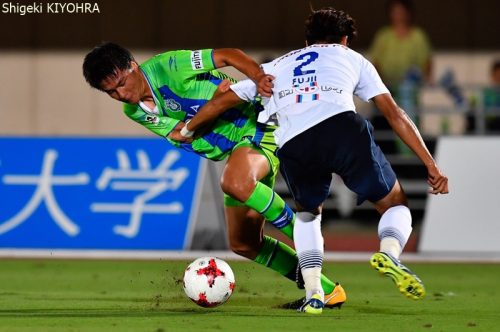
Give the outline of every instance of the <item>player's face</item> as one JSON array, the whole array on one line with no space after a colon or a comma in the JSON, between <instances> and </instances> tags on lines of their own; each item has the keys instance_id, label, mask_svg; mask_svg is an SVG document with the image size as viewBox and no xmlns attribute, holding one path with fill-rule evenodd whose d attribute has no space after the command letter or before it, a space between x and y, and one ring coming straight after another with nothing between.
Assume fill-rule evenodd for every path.
<instances>
[{"instance_id":1,"label":"player's face","mask_svg":"<svg viewBox=\"0 0 500 332\"><path fill-rule=\"evenodd\" d=\"M130 69L116 70L114 74L107 77L101 83L101 89L114 99L123 102L131 104L137 104L142 99L143 91L143 85L142 74L135 62L131 62Z\"/></svg>"}]
</instances>

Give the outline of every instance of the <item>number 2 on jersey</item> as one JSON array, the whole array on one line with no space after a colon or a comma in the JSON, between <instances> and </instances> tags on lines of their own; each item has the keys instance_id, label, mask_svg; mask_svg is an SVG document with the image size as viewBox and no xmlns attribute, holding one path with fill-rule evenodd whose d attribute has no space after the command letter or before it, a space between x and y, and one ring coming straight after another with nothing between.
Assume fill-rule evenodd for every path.
<instances>
[{"instance_id":1,"label":"number 2 on jersey","mask_svg":"<svg viewBox=\"0 0 500 332\"><path fill-rule=\"evenodd\" d=\"M302 67L306 66L315 61L318 57L319 56L317 52L308 52L301 55L294 60L305 60L300 64L294 68L294 76L299 76L311 74L315 73L315 70L308 70L302 71Z\"/></svg>"}]
</instances>

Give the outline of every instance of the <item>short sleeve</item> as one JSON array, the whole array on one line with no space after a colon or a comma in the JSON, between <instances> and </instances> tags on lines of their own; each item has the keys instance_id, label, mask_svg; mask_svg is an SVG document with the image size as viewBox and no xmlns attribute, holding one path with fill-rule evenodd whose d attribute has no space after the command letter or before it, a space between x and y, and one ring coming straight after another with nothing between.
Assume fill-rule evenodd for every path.
<instances>
[{"instance_id":1,"label":"short sleeve","mask_svg":"<svg viewBox=\"0 0 500 332\"><path fill-rule=\"evenodd\" d=\"M370 62L363 57L361 57L361 65L359 82L355 88L354 94L363 100L368 102L369 100L378 95L386 93L389 93L389 91L383 82L375 68Z\"/></svg>"},{"instance_id":2,"label":"short sleeve","mask_svg":"<svg viewBox=\"0 0 500 332\"><path fill-rule=\"evenodd\" d=\"M247 79L239 82L230 86L230 89L241 99L248 102L253 101L257 94L257 89L255 83L249 79Z\"/></svg>"},{"instance_id":3,"label":"short sleeve","mask_svg":"<svg viewBox=\"0 0 500 332\"><path fill-rule=\"evenodd\" d=\"M273 75L274 73L273 69L276 67L276 63L278 59L276 59L271 62L269 62L261 64L261 67L263 71L267 74L269 74Z\"/></svg>"},{"instance_id":4,"label":"short sleeve","mask_svg":"<svg viewBox=\"0 0 500 332\"><path fill-rule=\"evenodd\" d=\"M200 50L185 50L171 51L158 55L154 58L157 65L160 64L168 75L170 75L177 79L182 80L193 78L202 73L208 72L215 69L215 65L213 57L213 49L204 49Z\"/></svg>"},{"instance_id":5,"label":"short sleeve","mask_svg":"<svg viewBox=\"0 0 500 332\"><path fill-rule=\"evenodd\" d=\"M230 86L231 90L241 99L248 102L254 100L257 95L257 88L254 82L250 79L246 79L239 82ZM270 74L272 67L272 62L270 63L265 63L260 66L266 74Z\"/></svg>"},{"instance_id":6,"label":"short sleeve","mask_svg":"<svg viewBox=\"0 0 500 332\"><path fill-rule=\"evenodd\" d=\"M175 127L180 121L166 116L162 116L155 114L150 114L143 111L140 107L135 105L125 104L124 107L124 112L129 118L143 126L154 133L160 136L165 138Z\"/></svg>"}]
</instances>

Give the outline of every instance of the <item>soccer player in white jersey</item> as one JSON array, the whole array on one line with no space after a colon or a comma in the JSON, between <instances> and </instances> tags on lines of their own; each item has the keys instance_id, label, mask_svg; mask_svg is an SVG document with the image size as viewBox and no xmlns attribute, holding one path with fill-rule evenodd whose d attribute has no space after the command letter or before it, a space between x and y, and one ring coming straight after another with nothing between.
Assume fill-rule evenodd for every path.
<instances>
[{"instance_id":1,"label":"soccer player in white jersey","mask_svg":"<svg viewBox=\"0 0 500 332\"><path fill-rule=\"evenodd\" d=\"M353 19L343 11L328 8L312 12L306 21L305 32L308 47L293 51L262 66L274 84L273 95L265 104L265 109L259 116L263 122L276 113L280 128L275 131L281 171L295 200L298 212L294 229L294 240L306 288L306 299L300 310L309 313L321 313L325 299L319 282L323 258L323 241L320 224L322 204L328 196L332 173L339 174L347 186L358 195L358 204L369 199L381 216L378 228L380 240L380 251L372 256L371 264L375 269L391 278L403 294L414 299L421 299L425 294L424 285L420 279L399 261L399 257L411 233L412 221L405 194L389 163L373 139L373 126L356 113L353 101L353 94L366 101L373 101L399 137L412 149L427 168L431 194L448 194L448 179L441 172L425 145L417 129L403 110L398 107L372 64L361 55L348 47L356 33ZM243 101L253 100L257 94L255 84L247 80L231 86L230 90L209 102L198 113L183 129L182 133L187 136L208 123L227 109Z\"/></svg>"}]
</instances>

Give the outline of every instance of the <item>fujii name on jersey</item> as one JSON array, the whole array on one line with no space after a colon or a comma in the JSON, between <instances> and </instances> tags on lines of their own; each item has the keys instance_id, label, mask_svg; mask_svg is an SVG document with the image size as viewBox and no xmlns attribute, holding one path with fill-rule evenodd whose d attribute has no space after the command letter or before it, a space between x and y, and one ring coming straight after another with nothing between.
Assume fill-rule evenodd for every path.
<instances>
[{"instance_id":1,"label":"fujii name on jersey","mask_svg":"<svg viewBox=\"0 0 500 332\"><path fill-rule=\"evenodd\" d=\"M17 14L21 16L29 14L41 14L45 13L50 14L89 14L100 13L100 9L98 3L94 2L34 2L30 4L22 4L10 2L4 2L1 6L1 12L4 14Z\"/></svg>"}]
</instances>

